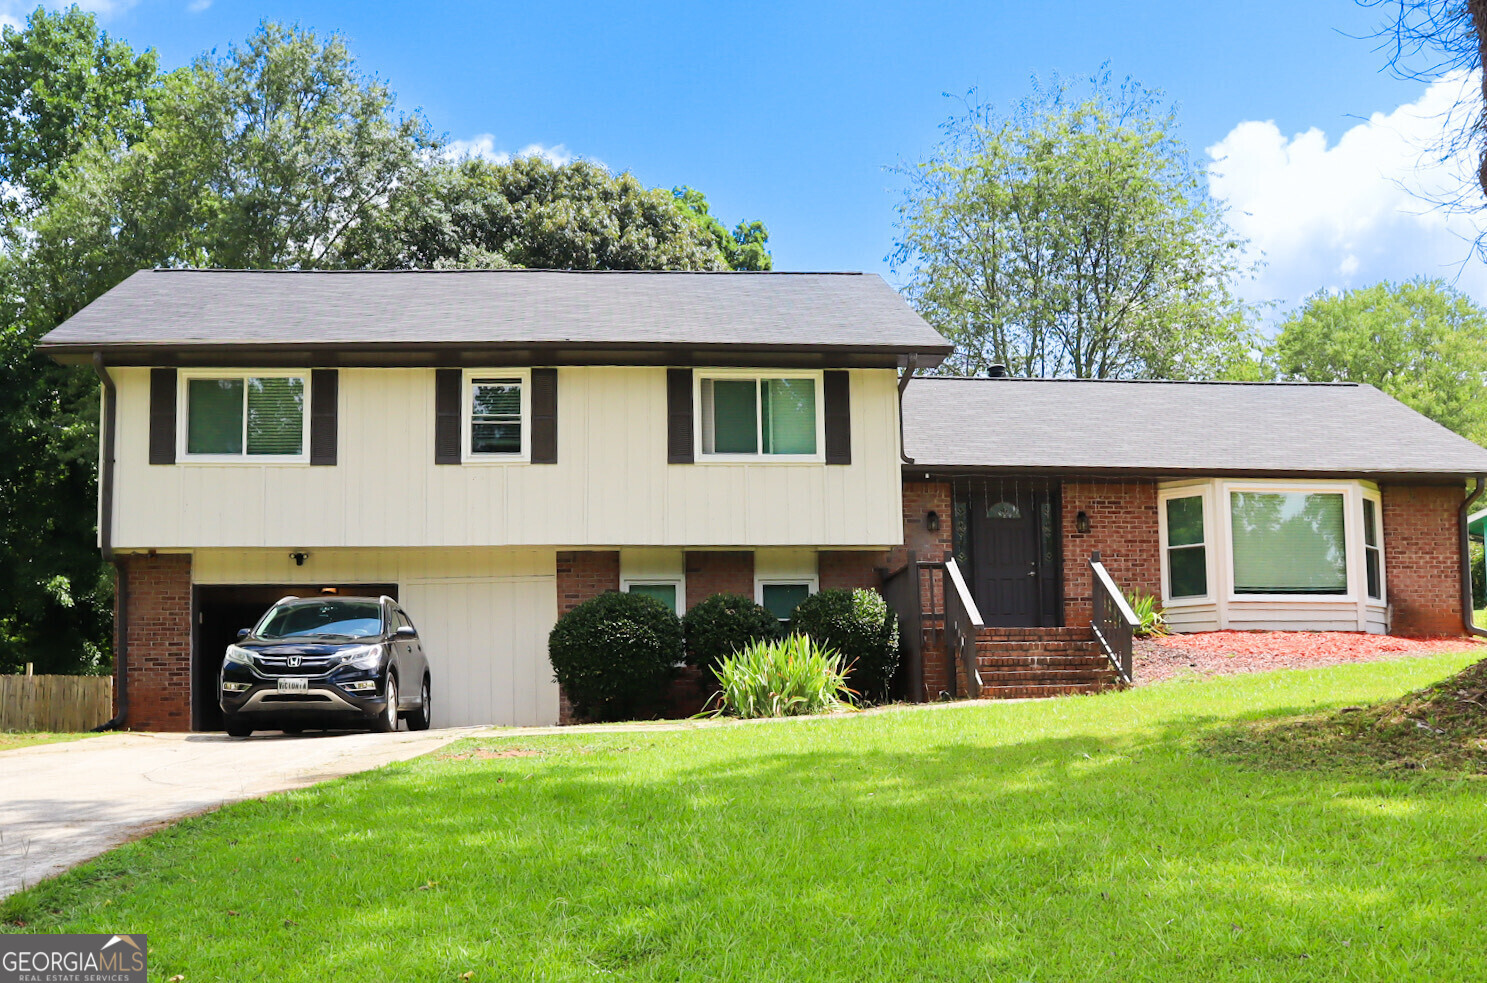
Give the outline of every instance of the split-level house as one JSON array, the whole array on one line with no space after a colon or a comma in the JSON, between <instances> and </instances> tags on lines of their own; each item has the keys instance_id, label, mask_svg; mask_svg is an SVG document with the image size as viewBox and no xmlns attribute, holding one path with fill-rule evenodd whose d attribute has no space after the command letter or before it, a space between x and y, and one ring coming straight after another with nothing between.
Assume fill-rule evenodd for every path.
<instances>
[{"instance_id":1,"label":"split-level house","mask_svg":"<svg viewBox=\"0 0 1487 983\"><path fill-rule=\"evenodd\" d=\"M278 597L329 590L394 595L413 617L434 670L436 723L553 724L564 710L546 655L546 637L560 614L604 590L645 591L681 611L718 591L750 595L785 620L802 597L830 586L882 588L906 624L902 696L1030 695L1104 688L1125 672L1109 634L1124 591L1157 594L1178 630L1252 627L1461 634L1470 629L1463 576L1466 509L1487 470L1487 452L1366 386L1133 383L924 377L952 348L876 275L515 271L315 272L151 270L135 274L42 339L41 349L63 363L92 364L103 383L98 536L118 572L115 694L125 726L146 729L217 728L217 673L226 644Z\"/></svg>"}]
</instances>

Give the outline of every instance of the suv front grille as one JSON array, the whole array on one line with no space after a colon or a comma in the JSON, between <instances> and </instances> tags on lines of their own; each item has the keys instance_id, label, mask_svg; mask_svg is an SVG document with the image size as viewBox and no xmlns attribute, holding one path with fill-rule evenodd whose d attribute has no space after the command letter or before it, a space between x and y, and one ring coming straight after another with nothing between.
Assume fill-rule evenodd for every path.
<instances>
[{"instance_id":1,"label":"suv front grille","mask_svg":"<svg viewBox=\"0 0 1487 983\"><path fill-rule=\"evenodd\" d=\"M255 666L263 675L318 675L328 671L340 663L341 659L339 655L316 655L292 656L257 654L255 658ZM297 660L299 665L291 665L291 660Z\"/></svg>"}]
</instances>

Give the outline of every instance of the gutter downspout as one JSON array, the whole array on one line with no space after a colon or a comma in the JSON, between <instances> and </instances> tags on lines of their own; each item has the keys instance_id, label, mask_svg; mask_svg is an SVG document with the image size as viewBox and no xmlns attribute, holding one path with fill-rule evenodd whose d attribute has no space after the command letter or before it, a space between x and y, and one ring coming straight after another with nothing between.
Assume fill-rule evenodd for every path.
<instances>
[{"instance_id":1,"label":"gutter downspout","mask_svg":"<svg viewBox=\"0 0 1487 983\"><path fill-rule=\"evenodd\" d=\"M1468 518L1471 507L1482 496L1487 485L1487 476L1477 474L1473 490L1461 503L1458 514L1459 536L1461 555L1461 594L1463 605L1462 612L1463 626L1469 635L1487 637L1487 628L1479 627L1474 624L1473 615L1471 556L1469 546Z\"/></svg>"},{"instance_id":2,"label":"gutter downspout","mask_svg":"<svg viewBox=\"0 0 1487 983\"><path fill-rule=\"evenodd\" d=\"M95 352L91 363L103 387L102 438L99 533L100 547L103 559L115 566L117 609L115 629L116 637L115 680L118 710L114 718L92 729L96 731L114 730L123 726L128 711L127 658L129 587L127 567L115 556L112 544L112 528L115 458L115 435L117 427L117 389L107 370L101 353Z\"/></svg>"},{"instance_id":3,"label":"gutter downspout","mask_svg":"<svg viewBox=\"0 0 1487 983\"><path fill-rule=\"evenodd\" d=\"M907 357L905 370L898 382L898 413L900 429L900 456L903 463L912 465L916 463L914 459L907 456L904 443L903 410L903 396L907 386L917 370L919 357L917 354L911 354Z\"/></svg>"}]
</instances>

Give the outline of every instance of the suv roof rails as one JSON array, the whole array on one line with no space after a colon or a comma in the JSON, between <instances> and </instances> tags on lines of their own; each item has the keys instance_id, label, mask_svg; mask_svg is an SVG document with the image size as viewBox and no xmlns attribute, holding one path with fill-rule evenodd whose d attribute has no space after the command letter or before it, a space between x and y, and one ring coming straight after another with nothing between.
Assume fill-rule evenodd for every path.
<instances>
[{"instance_id":1,"label":"suv roof rails","mask_svg":"<svg viewBox=\"0 0 1487 983\"><path fill-rule=\"evenodd\" d=\"M274 602L274 606L299 599L297 595L287 595Z\"/></svg>"}]
</instances>

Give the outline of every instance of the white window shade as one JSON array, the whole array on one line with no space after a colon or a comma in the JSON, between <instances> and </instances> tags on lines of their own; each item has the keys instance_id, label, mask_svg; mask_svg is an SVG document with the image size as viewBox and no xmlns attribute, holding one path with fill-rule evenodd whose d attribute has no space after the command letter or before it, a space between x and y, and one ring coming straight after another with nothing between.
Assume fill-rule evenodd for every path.
<instances>
[{"instance_id":1,"label":"white window shade","mask_svg":"<svg viewBox=\"0 0 1487 983\"><path fill-rule=\"evenodd\" d=\"M1347 590L1347 563L1343 493L1266 492L1234 491L1230 495L1235 594L1345 594Z\"/></svg>"}]
</instances>

